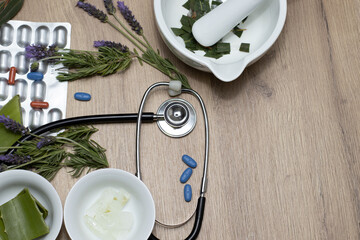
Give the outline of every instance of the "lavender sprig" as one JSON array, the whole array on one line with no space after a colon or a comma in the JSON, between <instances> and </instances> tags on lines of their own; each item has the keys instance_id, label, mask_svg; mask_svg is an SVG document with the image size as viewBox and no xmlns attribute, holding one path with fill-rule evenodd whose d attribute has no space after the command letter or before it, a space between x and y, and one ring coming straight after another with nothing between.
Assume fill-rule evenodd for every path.
<instances>
[{"instance_id":1,"label":"lavender sprig","mask_svg":"<svg viewBox=\"0 0 360 240\"><path fill-rule=\"evenodd\" d=\"M56 137L52 136L48 136L41 138L39 142L38 142L36 146L37 146L38 149L42 149L41 148L49 145L55 142L56 142Z\"/></svg>"},{"instance_id":2,"label":"lavender sprig","mask_svg":"<svg viewBox=\"0 0 360 240\"><path fill-rule=\"evenodd\" d=\"M78 7L82 9L89 14L89 15L94 17L98 19L102 22L107 22L108 18L108 16L102 11L96 8L95 6L88 3L84 3L83 1L78 1L76 5Z\"/></svg>"},{"instance_id":3,"label":"lavender sprig","mask_svg":"<svg viewBox=\"0 0 360 240\"><path fill-rule=\"evenodd\" d=\"M135 17L129 9L124 3L123 1L119 1L118 0L117 5L121 13L125 19L131 27L138 35L142 35L143 30L140 24L136 19Z\"/></svg>"},{"instance_id":4,"label":"lavender sprig","mask_svg":"<svg viewBox=\"0 0 360 240\"><path fill-rule=\"evenodd\" d=\"M94 41L94 47L98 48L101 47L107 47L119 49L120 51L126 53L124 52L129 52L129 48L127 46L123 45L120 43L116 43L112 41L106 41L103 40L99 41Z\"/></svg>"},{"instance_id":5,"label":"lavender sprig","mask_svg":"<svg viewBox=\"0 0 360 240\"><path fill-rule=\"evenodd\" d=\"M14 154L8 154L6 155L0 155L0 162L1 164L5 164L9 166L12 165L18 165L26 163L30 161L31 159L31 157L29 156L22 156Z\"/></svg>"},{"instance_id":6,"label":"lavender sprig","mask_svg":"<svg viewBox=\"0 0 360 240\"><path fill-rule=\"evenodd\" d=\"M114 5L113 6L113 1L111 0L104 0L104 4L107 11L109 15L114 15L116 11L116 9Z\"/></svg>"},{"instance_id":7,"label":"lavender sprig","mask_svg":"<svg viewBox=\"0 0 360 240\"><path fill-rule=\"evenodd\" d=\"M4 127L9 130L13 132L13 133L20 134L23 136L28 135L29 133L29 129L12 119L9 118L4 115L0 115L0 123L4 124Z\"/></svg>"},{"instance_id":8,"label":"lavender sprig","mask_svg":"<svg viewBox=\"0 0 360 240\"><path fill-rule=\"evenodd\" d=\"M25 47L25 51L26 53L25 55L27 59L34 59L39 60L44 58L48 58L57 55L57 53L59 49L55 44L51 45L48 47L44 46L40 44L33 44ZM50 62L52 61L50 60L49 60Z\"/></svg>"}]
</instances>

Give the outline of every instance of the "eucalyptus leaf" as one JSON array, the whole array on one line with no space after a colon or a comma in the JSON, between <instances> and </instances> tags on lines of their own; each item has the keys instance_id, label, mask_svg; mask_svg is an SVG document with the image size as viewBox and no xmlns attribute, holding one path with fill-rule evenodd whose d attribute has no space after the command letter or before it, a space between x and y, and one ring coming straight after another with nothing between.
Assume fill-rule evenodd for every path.
<instances>
[{"instance_id":1,"label":"eucalyptus leaf","mask_svg":"<svg viewBox=\"0 0 360 240\"><path fill-rule=\"evenodd\" d=\"M0 3L0 26L5 23L9 20L11 19L19 12L23 5L24 1L25 0L1 0Z\"/></svg>"},{"instance_id":2,"label":"eucalyptus leaf","mask_svg":"<svg viewBox=\"0 0 360 240\"><path fill-rule=\"evenodd\" d=\"M0 109L0 115L4 115L20 123L22 123L21 110L20 103L20 99L19 95L16 95L5 105ZM21 136L21 134L16 134L5 128L3 124L0 123L0 146L3 151L4 151L8 150L4 148L8 147L7 148L14 144Z\"/></svg>"}]
</instances>

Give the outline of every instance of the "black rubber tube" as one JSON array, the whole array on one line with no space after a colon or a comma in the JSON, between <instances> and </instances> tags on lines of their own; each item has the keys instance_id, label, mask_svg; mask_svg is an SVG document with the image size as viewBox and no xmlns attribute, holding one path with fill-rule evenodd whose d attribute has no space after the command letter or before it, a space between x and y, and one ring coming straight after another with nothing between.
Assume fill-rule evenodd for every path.
<instances>
[{"instance_id":1,"label":"black rubber tube","mask_svg":"<svg viewBox=\"0 0 360 240\"><path fill-rule=\"evenodd\" d=\"M196 240L200 232L202 224L204 214L206 198L204 197L199 197L196 210L195 220L193 228L190 234L185 240ZM160 240L152 234L151 234L148 240Z\"/></svg>"},{"instance_id":2,"label":"black rubber tube","mask_svg":"<svg viewBox=\"0 0 360 240\"><path fill-rule=\"evenodd\" d=\"M94 115L82 116L70 118L63 119L46 124L35 129L30 132L35 135L39 135L47 132L52 130L59 129L70 126L75 125L90 125L94 124L115 123L135 123L137 120L137 113L127 113L123 114L114 114ZM150 123L156 120L154 113L148 113L142 113L142 122L146 123ZM27 140L30 140L35 137L32 135L27 135L21 138L12 146L19 146L19 143L23 142ZM12 153L16 151L16 149L11 149L6 153L8 154Z\"/></svg>"}]
</instances>

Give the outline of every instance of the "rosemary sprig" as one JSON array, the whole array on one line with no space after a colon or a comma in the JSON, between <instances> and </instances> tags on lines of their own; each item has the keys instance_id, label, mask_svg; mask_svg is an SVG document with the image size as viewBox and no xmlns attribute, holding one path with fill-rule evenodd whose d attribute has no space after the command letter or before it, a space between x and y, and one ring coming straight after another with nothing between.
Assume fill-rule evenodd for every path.
<instances>
[{"instance_id":1,"label":"rosemary sprig","mask_svg":"<svg viewBox=\"0 0 360 240\"><path fill-rule=\"evenodd\" d=\"M59 170L63 167L69 168L68 172L72 174L73 177L79 177L84 171L86 169L90 170L109 167L104 148L90 138L98 130L91 126L77 126L67 128L55 136L37 136L33 139L20 143L20 146L14 147L16 150L16 155L0 155L0 170L21 169L31 169L38 173L50 181L54 178Z\"/></svg>"},{"instance_id":2,"label":"rosemary sprig","mask_svg":"<svg viewBox=\"0 0 360 240\"><path fill-rule=\"evenodd\" d=\"M65 161L65 165L71 168L70 173L75 177L79 177L87 167L88 168L88 172L92 169L96 169L109 167L107 160L106 161L105 149L103 148L93 140L88 141L82 141L79 143L87 149L77 146L73 146L74 153L68 153L68 157Z\"/></svg>"}]
</instances>

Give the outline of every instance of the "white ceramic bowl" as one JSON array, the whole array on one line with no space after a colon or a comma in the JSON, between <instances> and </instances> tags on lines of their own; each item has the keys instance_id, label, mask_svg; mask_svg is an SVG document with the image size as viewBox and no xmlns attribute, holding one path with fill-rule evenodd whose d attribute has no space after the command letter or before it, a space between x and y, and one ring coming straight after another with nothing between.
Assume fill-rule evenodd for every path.
<instances>
[{"instance_id":1,"label":"white ceramic bowl","mask_svg":"<svg viewBox=\"0 0 360 240\"><path fill-rule=\"evenodd\" d=\"M67 231L72 240L94 240L98 239L88 228L85 224L84 217L86 212L99 198L102 192L108 187L117 188L121 188L130 193L131 197L128 203L125 205L124 210L127 211L132 212L134 216L134 224L130 232L125 238L129 240L140 239L147 239L150 235L154 226L155 220L155 207L153 199L150 192L143 182L131 173L118 169L100 169L86 175L76 182L72 189L70 191L65 202L64 211L64 220Z\"/></svg>"},{"instance_id":2,"label":"white ceramic bowl","mask_svg":"<svg viewBox=\"0 0 360 240\"><path fill-rule=\"evenodd\" d=\"M287 4L286 0L266 0L255 10L241 26L247 29L240 38L230 33L223 38L223 42L231 42L231 53L218 59L203 57L204 53L199 51L194 53L186 49L182 38L174 35L171 28L181 28L180 20L182 15L187 15L188 10L181 6L188 0L154 0L154 8L157 25L160 33L164 41L171 51L180 59L187 64L199 70L211 72L219 79L226 82L232 81L239 77L245 67L254 62L264 55L277 39L283 28L286 18ZM239 47L242 42L246 43L250 43L250 53L239 52Z\"/></svg>"},{"instance_id":3,"label":"white ceramic bowl","mask_svg":"<svg viewBox=\"0 0 360 240\"><path fill-rule=\"evenodd\" d=\"M53 186L46 179L39 175L33 172L25 170L10 170L0 173L0 205L1 205L15 197L17 194L25 188L28 188L30 192L48 211L48 215L44 222L49 226L50 230L49 234L37 239L42 240L54 240L58 235L62 225L63 215L63 210L61 201L58 194Z\"/></svg>"}]
</instances>

